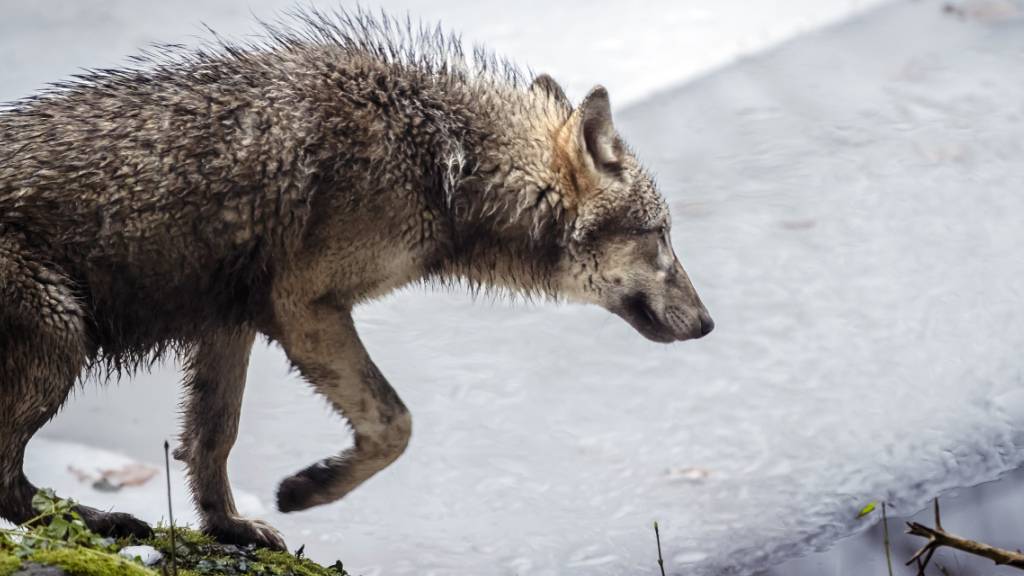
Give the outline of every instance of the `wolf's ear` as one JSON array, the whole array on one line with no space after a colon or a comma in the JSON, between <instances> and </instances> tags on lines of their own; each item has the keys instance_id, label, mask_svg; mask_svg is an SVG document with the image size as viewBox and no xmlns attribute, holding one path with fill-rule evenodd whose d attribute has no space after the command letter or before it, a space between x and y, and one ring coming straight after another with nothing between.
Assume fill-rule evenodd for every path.
<instances>
[{"instance_id":1,"label":"wolf's ear","mask_svg":"<svg viewBox=\"0 0 1024 576\"><path fill-rule=\"evenodd\" d=\"M617 174L621 171L624 151L613 124L608 94L606 89L599 85L592 89L574 113L579 147L590 157L595 169L612 174Z\"/></svg>"},{"instance_id":2,"label":"wolf's ear","mask_svg":"<svg viewBox=\"0 0 1024 576\"><path fill-rule=\"evenodd\" d=\"M547 74L539 74L533 81L530 86L530 91L546 95L560 105L571 111L572 106L570 101L561 87L554 78Z\"/></svg>"}]
</instances>

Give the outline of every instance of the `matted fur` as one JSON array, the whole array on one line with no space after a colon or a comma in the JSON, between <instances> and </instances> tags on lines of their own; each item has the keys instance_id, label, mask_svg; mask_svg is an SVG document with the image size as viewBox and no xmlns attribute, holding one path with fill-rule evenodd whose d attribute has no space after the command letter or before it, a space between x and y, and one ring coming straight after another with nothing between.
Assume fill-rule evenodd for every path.
<instances>
[{"instance_id":1,"label":"matted fur","mask_svg":"<svg viewBox=\"0 0 1024 576\"><path fill-rule=\"evenodd\" d=\"M485 185L469 194L459 194L462 181L469 176L484 177L481 168L467 161L464 141L473 134L458 113L466 114L471 100L525 89L524 73L513 64L478 46L467 56L458 37L433 28L381 14L339 9L330 14L310 8L293 10L288 17L275 23L261 22L262 38L244 43L224 39L210 31L214 38L197 49L173 44L156 45L130 59L129 67L89 70L66 81L54 83L37 94L0 106L0 149L10 160L0 166L0 225L15 226L31 217L32 201L51 200L40 220L54 219L53 204L66 200L64 191L54 191L58 198L32 198L31 188L81 174L69 173L77 165L92 165L89 148L82 147L82 161L60 165L33 175L31 163L15 164L18 156L31 141L44 139L43 120L58 120L68 107L92 107L108 98L116 98L120 106L139 99L214 84L235 85L264 81L285 68L301 62L322 73L332 58L344 57L383 65L398 79L428 80L434 89L456 89L464 94L452 107L422 120L435 123L438 146L433 168L438 204L446 208L444 216L450 219L457 200L473 207L458 206L485 215L516 213L514 218L494 220L496 225L514 226L526 211L533 212L532 231L535 237L543 233L550 221L542 210L529 211L538 199ZM186 352L187 341L175 338L135 338L113 334L96 358L117 374L156 362L166 351ZM548 107L537 107L529 98L504 99L502 106L517 108L518 119L547 125L564 119L535 116L538 111L549 112ZM68 132L59 135L66 145L76 145L93 136L88 131ZM231 263L249 276L261 276L263 261ZM365 168L369 171L388 171L388 154L380 154ZM428 279L443 283L458 279L457 275L433 275ZM475 275L470 281L472 291L495 286L491 283L477 282ZM528 294L540 287L527 280L520 288ZM86 230L77 229L63 232L89 238ZM308 197L280 199L302 205ZM301 219L294 225L296 235L303 225ZM68 221L65 227L75 229L75 222ZM24 189L14 190L15 181Z\"/></svg>"},{"instance_id":2,"label":"matted fur","mask_svg":"<svg viewBox=\"0 0 1024 576\"><path fill-rule=\"evenodd\" d=\"M519 68L479 47L466 55L457 36L385 15L306 9L263 27L261 39L240 44L216 36L199 48L157 45L122 68L91 70L0 109L0 516L19 522L29 517L32 486L21 473L22 451L30 436L59 409L75 380L92 366L120 377L173 350L186 359L186 422L177 456L190 466L190 482L206 530L226 541L284 547L273 528L237 516L227 483L226 460L234 439L249 350L257 333L280 344L297 370L350 422L357 445L285 479L278 492L278 507L286 512L336 500L400 456L411 436L411 416L359 342L351 317L352 307L406 285L430 282L596 303L623 317L647 337L664 342L702 336L712 325L669 244L667 206L635 156L614 131L607 93L599 86L576 108L546 75L529 82ZM109 533L146 531L132 518L81 508L87 523Z\"/></svg>"}]
</instances>

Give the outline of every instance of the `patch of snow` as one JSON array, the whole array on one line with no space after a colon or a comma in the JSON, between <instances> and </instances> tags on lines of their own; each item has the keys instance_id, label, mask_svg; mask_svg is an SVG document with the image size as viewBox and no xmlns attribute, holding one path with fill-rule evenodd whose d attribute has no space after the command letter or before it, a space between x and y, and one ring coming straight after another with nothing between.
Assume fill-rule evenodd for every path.
<instances>
[{"instance_id":1,"label":"patch of snow","mask_svg":"<svg viewBox=\"0 0 1024 576\"><path fill-rule=\"evenodd\" d=\"M145 545L140 546L129 546L121 549L118 553L121 556L128 559L136 559L146 566L152 566L160 562L163 557L161 553L151 546Z\"/></svg>"},{"instance_id":2,"label":"patch of snow","mask_svg":"<svg viewBox=\"0 0 1024 576\"><path fill-rule=\"evenodd\" d=\"M53 488L59 496L73 499L83 504L103 510L111 509L132 514L152 524L167 521L167 491L164 465L155 463L164 456L158 448L153 450L152 463L144 463L120 453L76 443L37 437L31 441L26 452L25 474L37 485ZM171 482L175 523L179 525L198 525L181 465L172 459ZM101 478L104 471L130 469L140 467L158 469L159 473L144 483L111 490L106 483L97 487L91 478L82 478L82 472ZM235 504L242 515L259 516L265 514L266 509L258 498L244 490L235 489Z\"/></svg>"}]
</instances>

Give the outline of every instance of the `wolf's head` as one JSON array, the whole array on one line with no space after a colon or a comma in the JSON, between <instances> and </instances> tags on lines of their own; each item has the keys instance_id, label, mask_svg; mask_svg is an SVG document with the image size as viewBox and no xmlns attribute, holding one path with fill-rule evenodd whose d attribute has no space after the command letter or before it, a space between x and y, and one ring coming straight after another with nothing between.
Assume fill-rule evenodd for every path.
<instances>
[{"instance_id":1,"label":"wolf's head","mask_svg":"<svg viewBox=\"0 0 1024 576\"><path fill-rule=\"evenodd\" d=\"M553 191L561 196L573 218L552 283L556 291L569 299L597 304L621 317L648 339L659 342L671 342L703 337L713 330L714 323L697 294L671 245L669 212L665 200L657 190L652 179L618 135L613 125L608 95L603 87L595 87L578 107L573 108L559 86L549 76L541 75L530 89L539 92L564 109L564 121L554 131Z\"/></svg>"}]
</instances>

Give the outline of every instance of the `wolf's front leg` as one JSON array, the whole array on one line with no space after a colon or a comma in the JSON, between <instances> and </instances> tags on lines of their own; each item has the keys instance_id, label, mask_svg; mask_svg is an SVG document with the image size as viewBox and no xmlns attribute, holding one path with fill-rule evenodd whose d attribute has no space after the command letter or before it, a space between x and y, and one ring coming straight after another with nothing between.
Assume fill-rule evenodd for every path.
<instances>
[{"instance_id":1,"label":"wolf's front leg","mask_svg":"<svg viewBox=\"0 0 1024 576\"><path fill-rule=\"evenodd\" d=\"M349 422L354 434L354 447L314 464L282 481L277 494L278 508L284 512L300 510L339 499L397 459L405 450L411 434L411 417L403 403L369 357L357 334L349 311L329 306L313 306L278 318L279 339L290 360L319 393L326 397Z\"/></svg>"},{"instance_id":2,"label":"wolf's front leg","mask_svg":"<svg viewBox=\"0 0 1024 576\"><path fill-rule=\"evenodd\" d=\"M240 517L235 507L227 473L227 458L236 438L249 357L254 338L254 331L248 327L209 334L194 346L188 359L186 384L187 398L184 405L186 418L181 445L175 452L175 457L188 465L190 487L201 517L202 529L222 542L242 545L253 544L285 551L285 542L276 530L264 522Z\"/></svg>"}]
</instances>

